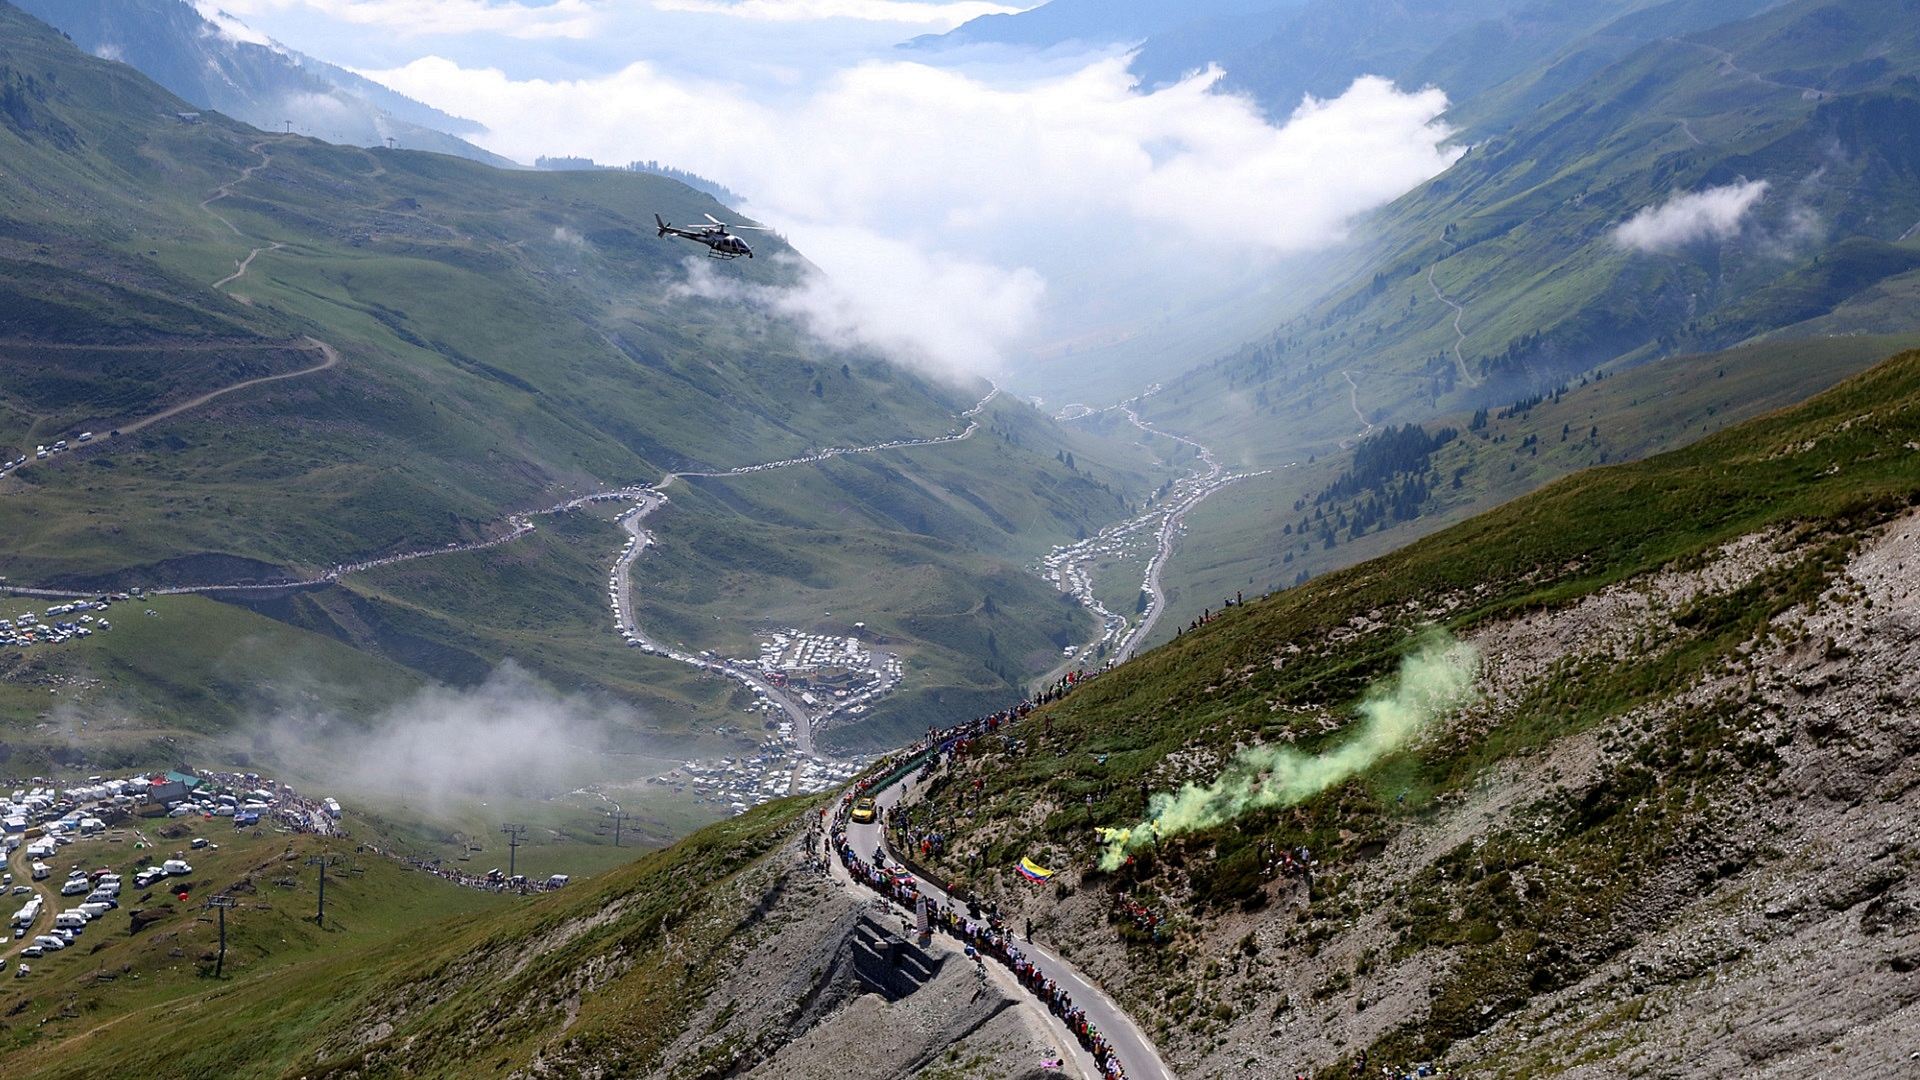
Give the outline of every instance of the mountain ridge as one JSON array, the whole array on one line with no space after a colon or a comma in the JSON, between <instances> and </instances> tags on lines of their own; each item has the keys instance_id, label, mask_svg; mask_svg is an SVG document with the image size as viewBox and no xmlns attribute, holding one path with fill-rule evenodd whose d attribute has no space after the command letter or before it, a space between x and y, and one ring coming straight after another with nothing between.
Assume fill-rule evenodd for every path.
<instances>
[{"instance_id":1,"label":"mountain ridge","mask_svg":"<svg viewBox=\"0 0 1920 1080\"><path fill-rule=\"evenodd\" d=\"M250 40L211 20L183 0L20 0L18 7L62 31L84 51L111 60L128 62L200 109L219 111L266 131L297 124L302 133L369 147L397 141L411 148L451 154L502 167L517 167L510 161L472 144L460 136L483 133L482 125L439 111L357 74L265 40Z\"/></svg>"}]
</instances>

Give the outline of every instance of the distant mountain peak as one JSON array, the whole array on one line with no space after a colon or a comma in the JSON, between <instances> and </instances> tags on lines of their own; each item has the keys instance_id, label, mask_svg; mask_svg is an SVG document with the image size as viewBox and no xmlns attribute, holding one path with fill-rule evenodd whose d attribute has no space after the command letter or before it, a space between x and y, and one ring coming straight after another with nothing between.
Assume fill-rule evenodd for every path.
<instances>
[{"instance_id":1,"label":"distant mountain peak","mask_svg":"<svg viewBox=\"0 0 1920 1080\"><path fill-rule=\"evenodd\" d=\"M17 7L61 31L81 49L100 58L129 65L201 109L219 111L268 131L290 123L295 131L338 143L377 147L395 139L408 148L445 153L510 168L515 163L466 142L462 137L484 133L483 125L442 112L345 69L288 48L208 0L19 0Z\"/></svg>"}]
</instances>

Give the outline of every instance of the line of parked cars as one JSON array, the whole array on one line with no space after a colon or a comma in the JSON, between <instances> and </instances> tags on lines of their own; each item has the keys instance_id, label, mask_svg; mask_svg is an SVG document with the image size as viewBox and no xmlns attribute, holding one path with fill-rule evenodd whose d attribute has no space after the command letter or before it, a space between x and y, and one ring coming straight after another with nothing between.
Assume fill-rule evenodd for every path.
<instances>
[{"instance_id":1,"label":"line of parked cars","mask_svg":"<svg viewBox=\"0 0 1920 1080\"><path fill-rule=\"evenodd\" d=\"M118 907L118 896L122 887L121 875L108 871L73 870L60 890L62 895L85 895L85 899L73 908L55 915L51 932L38 935L19 954L24 958L36 958L48 952L64 949L80 935L91 921ZM28 925L15 925L15 938L24 938Z\"/></svg>"}]
</instances>

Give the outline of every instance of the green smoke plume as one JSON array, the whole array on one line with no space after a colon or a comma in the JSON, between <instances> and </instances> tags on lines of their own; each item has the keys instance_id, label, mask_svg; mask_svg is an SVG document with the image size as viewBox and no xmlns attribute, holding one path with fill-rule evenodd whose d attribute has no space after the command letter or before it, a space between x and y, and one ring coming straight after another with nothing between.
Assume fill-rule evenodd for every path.
<instances>
[{"instance_id":1,"label":"green smoke plume","mask_svg":"<svg viewBox=\"0 0 1920 1080\"><path fill-rule=\"evenodd\" d=\"M1128 828L1096 829L1105 846L1099 866L1109 872L1122 866L1128 853L1160 839L1218 826L1257 809L1292 806L1361 772L1404 745L1435 718L1470 701L1480 656L1475 648L1436 630L1404 659L1395 679L1372 688L1358 708L1363 718L1356 732L1337 748L1318 756L1305 755L1286 745L1251 747L1236 755L1212 784L1189 783L1176 793L1157 793L1149 800L1146 819Z\"/></svg>"}]
</instances>

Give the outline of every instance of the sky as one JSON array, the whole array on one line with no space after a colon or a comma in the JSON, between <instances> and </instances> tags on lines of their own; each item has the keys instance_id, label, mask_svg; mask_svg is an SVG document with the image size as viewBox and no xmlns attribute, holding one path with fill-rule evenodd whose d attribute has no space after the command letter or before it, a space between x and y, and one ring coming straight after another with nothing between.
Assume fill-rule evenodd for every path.
<instances>
[{"instance_id":1,"label":"sky","mask_svg":"<svg viewBox=\"0 0 1920 1080\"><path fill-rule=\"evenodd\" d=\"M744 196L741 213L777 229L825 275L778 301L826 337L862 342L932 370L1017 378L1040 358L1178 323L1261 293L1287 259L1341 243L1355 219L1444 169L1453 160L1439 91L1401 92L1383 80L1363 79L1332 101L1305 101L1286 122L1272 123L1247 101L1213 92L1217 71L1145 94L1127 76L1125 44L1031 52L902 50L899 44L984 14L1017 12L1028 0L199 0L203 12L218 11L295 49L350 68L489 130L471 141L525 164L540 156L586 156L606 165L653 159L716 180ZM1047 386L1054 398L1117 399L1140 386Z\"/></svg>"}]
</instances>

